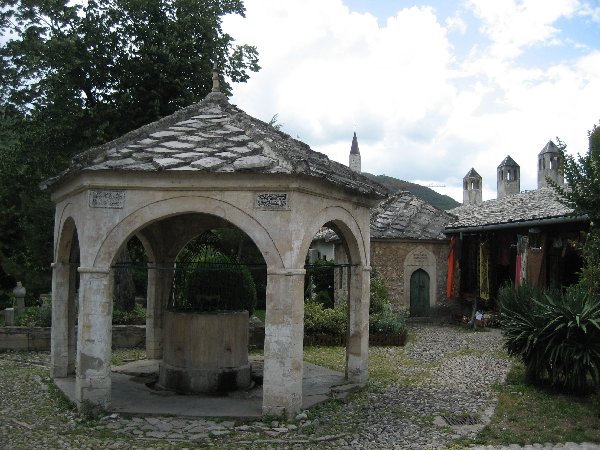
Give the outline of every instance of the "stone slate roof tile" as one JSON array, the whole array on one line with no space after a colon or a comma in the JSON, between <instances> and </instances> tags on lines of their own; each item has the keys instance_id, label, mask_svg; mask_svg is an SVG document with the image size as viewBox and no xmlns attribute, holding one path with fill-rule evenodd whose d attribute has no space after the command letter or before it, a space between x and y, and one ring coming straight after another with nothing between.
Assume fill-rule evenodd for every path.
<instances>
[{"instance_id":1,"label":"stone slate roof tile","mask_svg":"<svg viewBox=\"0 0 600 450\"><path fill-rule=\"evenodd\" d=\"M457 218L448 225L447 230L451 232L453 228L477 227L524 222L562 217L572 214L573 210L559 201L557 193L551 188L542 188L534 190L527 191L497 199L485 201L479 205L465 205L449 210L449 213Z\"/></svg>"},{"instance_id":2,"label":"stone slate roof tile","mask_svg":"<svg viewBox=\"0 0 600 450\"><path fill-rule=\"evenodd\" d=\"M447 223L455 218L451 215L431 205L408 191L400 191L379 203L376 207L371 210L370 228L371 234L371 239L395 239L418 240L442 240L447 238L443 231ZM315 235L314 240L322 240L326 242L337 240L338 238L335 232L326 228Z\"/></svg>"},{"instance_id":3,"label":"stone slate roof tile","mask_svg":"<svg viewBox=\"0 0 600 450\"><path fill-rule=\"evenodd\" d=\"M408 191L401 191L382 201L371 213L371 239L410 239L441 240L447 238L443 233L445 226L454 218L444 211L433 206Z\"/></svg>"},{"instance_id":4,"label":"stone slate roof tile","mask_svg":"<svg viewBox=\"0 0 600 450\"><path fill-rule=\"evenodd\" d=\"M85 171L112 170L127 171L149 171L232 172L240 171L262 173L300 174L324 179L346 189L370 198L384 198L388 192L382 185L352 171L344 165L331 160L325 155L312 150L309 146L272 127L266 123L252 117L228 102L223 94L216 92L210 94L203 100L158 121L142 127L110 142L91 149L74 157L69 168L61 174L42 183L41 188L51 188L62 181Z\"/></svg>"}]
</instances>

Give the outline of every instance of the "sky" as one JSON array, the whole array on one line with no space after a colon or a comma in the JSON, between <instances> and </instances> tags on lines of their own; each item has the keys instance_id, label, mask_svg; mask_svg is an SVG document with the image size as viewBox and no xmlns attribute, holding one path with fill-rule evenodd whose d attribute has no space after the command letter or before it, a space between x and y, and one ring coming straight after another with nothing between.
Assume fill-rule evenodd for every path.
<instances>
[{"instance_id":1,"label":"sky","mask_svg":"<svg viewBox=\"0 0 600 450\"><path fill-rule=\"evenodd\" d=\"M537 155L547 142L559 137L574 155L588 150L587 134L600 120L600 0L466 0L462 1L346 0L244 0L247 17L225 16L222 27L239 43L257 46L262 69L246 83L234 84L231 102L257 118L268 121L276 114L282 130L336 161L347 165L353 132L357 133L363 171L386 175L426 185L462 203L462 179L472 167L483 177L483 200L496 198L496 169L508 154L521 166L521 190L537 189Z\"/></svg>"}]
</instances>

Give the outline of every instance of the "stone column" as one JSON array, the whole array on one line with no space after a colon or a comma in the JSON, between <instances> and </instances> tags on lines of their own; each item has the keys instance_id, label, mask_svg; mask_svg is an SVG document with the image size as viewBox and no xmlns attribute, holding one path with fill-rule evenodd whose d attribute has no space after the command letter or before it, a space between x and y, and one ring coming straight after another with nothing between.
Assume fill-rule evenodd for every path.
<instances>
[{"instance_id":1,"label":"stone column","mask_svg":"<svg viewBox=\"0 0 600 450\"><path fill-rule=\"evenodd\" d=\"M51 339L51 366L50 373L53 378L60 378L68 376L69 357L68 304L70 272L70 267L68 263L57 262L52 264L53 273L52 276L52 316Z\"/></svg>"},{"instance_id":2,"label":"stone column","mask_svg":"<svg viewBox=\"0 0 600 450\"><path fill-rule=\"evenodd\" d=\"M370 275L371 267L366 266L350 266L349 317L349 336L347 346L347 363L346 376L349 381L356 383L363 383L367 381L368 377L368 357L369 335L369 306L370 284Z\"/></svg>"},{"instance_id":3,"label":"stone column","mask_svg":"<svg viewBox=\"0 0 600 450\"><path fill-rule=\"evenodd\" d=\"M146 326L146 351L147 359L161 359L163 354L163 341L162 337L164 310L168 301L168 297L173 279L173 263L153 264L148 264L148 271L147 307Z\"/></svg>"},{"instance_id":4,"label":"stone column","mask_svg":"<svg viewBox=\"0 0 600 450\"><path fill-rule=\"evenodd\" d=\"M263 398L263 414L287 415L289 418L302 409L303 348L303 327L304 303L303 298L305 269L295 269L274 272L269 272L267 276L267 303L265 325Z\"/></svg>"},{"instance_id":5,"label":"stone column","mask_svg":"<svg viewBox=\"0 0 600 450\"><path fill-rule=\"evenodd\" d=\"M79 408L84 400L106 408L110 405L111 393L111 373L112 313L112 275L109 268L93 268L80 267L78 270L80 274L80 287L79 294L80 298L78 328L77 371L75 390L75 398Z\"/></svg>"}]
</instances>

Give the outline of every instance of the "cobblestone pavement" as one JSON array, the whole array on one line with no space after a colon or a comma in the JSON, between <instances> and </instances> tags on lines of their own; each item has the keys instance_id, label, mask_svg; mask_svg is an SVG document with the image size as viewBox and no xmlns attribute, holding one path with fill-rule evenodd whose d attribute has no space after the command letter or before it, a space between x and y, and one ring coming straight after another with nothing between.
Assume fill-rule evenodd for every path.
<instances>
[{"instance_id":1,"label":"cobblestone pavement","mask_svg":"<svg viewBox=\"0 0 600 450\"><path fill-rule=\"evenodd\" d=\"M485 425L493 415L496 399L490 385L505 380L510 364L501 351L500 334L496 331L481 333L468 333L449 327L413 326L410 333L415 337L403 348L383 347L370 349L373 354L391 360L390 369L402 382L385 385L374 383L365 391L342 403L327 405L300 414L293 420L270 419L261 421L221 420L173 417L130 417L112 414L92 418L76 413L57 393L47 374L49 355L45 353L0 353L0 449L94 449L237 448L291 449L334 448L361 449L462 448L451 443L462 437L474 437ZM517 445L471 447L480 450L519 449L581 449L600 450L600 445L588 443L541 443L521 447ZM445 418L461 418L467 423L450 426ZM478 419L476 424L468 423L468 415Z\"/></svg>"}]
</instances>

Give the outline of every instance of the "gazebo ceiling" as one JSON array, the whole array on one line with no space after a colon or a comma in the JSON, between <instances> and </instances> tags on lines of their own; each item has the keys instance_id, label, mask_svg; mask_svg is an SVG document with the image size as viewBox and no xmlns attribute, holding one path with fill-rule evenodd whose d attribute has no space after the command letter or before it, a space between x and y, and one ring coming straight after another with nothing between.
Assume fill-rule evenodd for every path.
<instances>
[{"instance_id":1,"label":"gazebo ceiling","mask_svg":"<svg viewBox=\"0 0 600 450\"><path fill-rule=\"evenodd\" d=\"M339 163L332 161L324 154L314 151L307 145L274 128L266 123L250 116L228 101L226 96L219 92L212 92L202 101L155 122L128 133L119 138L75 156L69 168L59 175L46 181L41 187L51 189L61 182L82 172L93 171L149 172L176 171L225 173L238 172L250 172L264 174L300 174L319 178L371 198L384 198L387 192L385 188Z\"/></svg>"}]
</instances>

